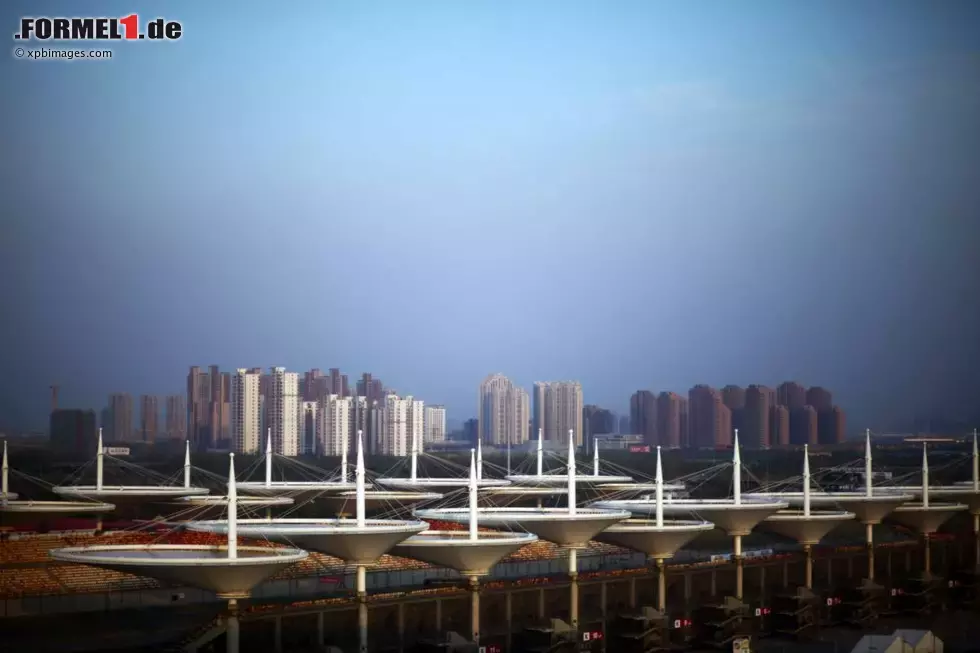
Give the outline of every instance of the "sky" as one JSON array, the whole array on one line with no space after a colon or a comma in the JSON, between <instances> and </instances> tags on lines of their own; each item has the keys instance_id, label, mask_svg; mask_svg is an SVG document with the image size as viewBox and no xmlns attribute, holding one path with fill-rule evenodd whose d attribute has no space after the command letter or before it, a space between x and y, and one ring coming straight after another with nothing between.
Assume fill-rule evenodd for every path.
<instances>
[{"instance_id":1,"label":"sky","mask_svg":"<svg viewBox=\"0 0 980 653\"><path fill-rule=\"evenodd\" d=\"M701 2L530 0L352 1L284 2L3 2L0 23L12 35L22 16L158 16L182 22L180 41L111 43L112 61L30 61L0 54L0 344L0 427L45 428L51 383L61 385L61 407L102 408L109 392L182 393L188 366L340 368L353 378L366 370L403 393L446 405L451 419L475 416L478 383L496 371L529 388L535 380L579 379L587 402L624 412L635 389L685 391L695 383L775 385L784 380L826 386L849 415L848 429L881 428L924 413L965 419L980 414L980 263L980 2L873 0Z\"/></svg>"}]
</instances>

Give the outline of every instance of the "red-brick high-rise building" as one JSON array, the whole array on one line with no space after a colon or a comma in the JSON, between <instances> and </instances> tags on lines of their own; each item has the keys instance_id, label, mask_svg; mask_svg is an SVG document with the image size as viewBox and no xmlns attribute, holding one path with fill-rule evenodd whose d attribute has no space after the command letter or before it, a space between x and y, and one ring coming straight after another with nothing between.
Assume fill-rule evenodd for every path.
<instances>
[{"instance_id":1,"label":"red-brick high-rise building","mask_svg":"<svg viewBox=\"0 0 980 653\"><path fill-rule=\"evenodd\" d=\"M745 406L743 420L743 429L739 432L741 444L749 448L766 448L770 446L770 413L774 396L772 389L764 386L752 385L745 392Z\"/></svg>"},{"instance_id":2,"label":"red-brick high-rise building","mask_svg":"<svg viewBox=\"0 0 980 653\"><path fill-rule=\"evenodd\" d=\"M746 390L740 386L736 385L728 385L721 389L723 402L731 411L732 429L742 429L746 397Z\"/></svg>"},{"instance_id":3,"label":"red-brick high-rise building","mask_svg":"<svg viewBox=\"0 0 980 653\"><path fill-rule=\"evenodd\" d=\"M820 444L838 444L844 441L846 426L846 418L843 410L837 406L832 406L830 410L818 413L818 440Z\"/></svg>"},{"instance_id":4,"label":"red-brick high-rise building","mask_svg":"<svg viewBox=\"0 0 980 653\"><path fill-rule=\"evenodd\" d=\"M635 435L642 435L644 444L655 446L661 443L658 436L657 411L657 396L653 392L646 390L641 390L634 393L630 399L630 425L631 433Z\"/></svg>"},{"instance_id":5,"label":"red-brick high-rise building","mask_svg":"<svg viewBox=\"0 0 980 653\"><path fill-rule=\"evenodd\" d=\"M662 392L657 399L657 430L660 445L665 447L674 448L681 447L686 438L682 438L682 426L684 426L686 412L685 408L686 400L682 397L672 392Z\"/></svg>"},{"instance_id":6,"label":"red-brick high-rise building","mask_svg":"<svg viewBox=\"0 0 980 653\"><path fill-rule=\"evenodd\" d=\"M833 401L831 392L819 386L808 388L806 395L806 403L814 408L818 413L830 411L833 407Z\"/></svg>"},{"instance_id":7,"label":"red-brick high-rise building","mask_svg":"<svg viewBox=\"0 0 980 653\"><path fill-rule=\"evenodd\" d=\"M777 387L777 403L787 408L791 412L800 409L807 405L806 394L806 389L801 384L794 382L788 381L781 384Z\"/></svg>"},{"instance_id":8,"label":"red-brick high-rise building","mask_svg":"<svg viewBox=\"0 0 980 653\"><path fill-rule=\"evenodd\" d=\"M770 406L770 416L769 420L770 434L769 438L770 446L787 446L790 442L790 417L789 410L784 406L780 405Z\"/></svg>"},{"instance_id":9,"label":"red-brick high-rise building","mask_svg":"<svg viewBox=\"0 0 980 653\"><path fill-rule=\"evenodd\" d=\"M731 420L731 411L724 404L721 393L716 389L706 385L696 385L689 391L688 422L690 446L696 447L714 448L732 446Z\"/></svg>"},{"instance_id":10,"label":"red-brick high-rise building","mask_svg":"<svg viewBox=\"0 0 980 653\"><path fill-rule=\"evenodd\" d=\"M818 418L816 410L811 406L807 405L802 408L790 413L790 430L791 444L798 445L808 444L809 445L814 445L818 444Z\"/></svg>"}]
</instances>

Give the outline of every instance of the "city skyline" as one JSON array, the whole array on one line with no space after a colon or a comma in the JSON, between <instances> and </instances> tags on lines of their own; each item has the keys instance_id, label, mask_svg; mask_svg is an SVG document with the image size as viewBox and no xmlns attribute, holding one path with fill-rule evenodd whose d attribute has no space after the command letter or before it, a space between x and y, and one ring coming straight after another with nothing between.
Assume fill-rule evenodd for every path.
<instances>
[{"instance_id":1,"label":"city skyline","mask_svg":"<svg viewBox=\"0 0 980 653\"><path fill-rule=\"evenodd\" d=\"M306 370L313 365L376 370L390 387L438 402L462 419L473 412L473 387L492 369L528 390L539 379L577 379L589 403L621 411L636 388L775 384L787 378L833 389L851 424L883 429L927 416L976 421L980 357L979 228L980 60L975 46L980 3L968 0L731 4L623 2L434 3L422 7L409 3L299 3L304 21L280 20L266 3L240 2L232 17L212 3L167 3L186 33L174 43L111 44L112 60L67 63L0 57L7 86L25 90L8 109L0 179L6 217L0 242L0 362L0 430L46 430L50 385L60 386L60 406L99 408L111 392L163 396L176 393L190 361ZM0 3L2 24L18 25L24 3ZM124 16L136 7L111 0L98 10ZM75 16L80 4L54 1L50 7Z\"/></svg>"}]
</instances>

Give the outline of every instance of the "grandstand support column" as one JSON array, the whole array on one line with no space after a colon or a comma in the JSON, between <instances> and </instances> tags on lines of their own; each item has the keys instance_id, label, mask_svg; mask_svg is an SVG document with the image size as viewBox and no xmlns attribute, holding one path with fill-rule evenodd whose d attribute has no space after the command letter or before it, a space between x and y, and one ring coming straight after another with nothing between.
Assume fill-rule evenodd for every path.
<instances>
[{"instance_id":1,"label":"grandstand support column","mask_svg":"<svg viewBox=\"0 0 980 653\"><path fill-rule=\"evenodd\" d=\"M435 626L437 633L441 634L442 628L442 598L435 598Z\"/></svg>"},{"instance_id":2,"label":"grandstand support column","mask_svg":"<svg viewBox=\"0 0 980 653\"><path fill-rule=\"evenodd\" d=\"M546 605L545 596L545 592L544 588L538 589L538 614L540 619L545 619L545 609Z\"/></svg>"},{"instance_id":3,"label":"grandstand support column","mask_svg":"<svg viewBox=\"0 0 980 653\"><path fill-rule=\"evenodd\" d=\"M656 559L656 564L658 571L658 609L661 613L665 613L666 609L666 573L665 560L661 558Z\"/></svg>"},{"instance_id":4,"label":"grandstand support column","mask_svg":"<svg viewBox=\"0 0 980 653\"><path fill-rule=\"evenodd\" d=\"M608 585L607 581L601 581L600 586L600 609L603 619L605 619L607 614Z\"/></svg>"},{"instance_id":5,"label":"grandstand support column","mask_svg":"<svg viewBox=\"0 0 980 653\"><path fill-rule=\"evenodd\" d=\"M363 603L367 602L366 579L366 567L360 564L356 569L356 595L358 602Z\"/></svg>"},{"instance_id":6,"label":"grandstand support column","mask_svg":"<svg viewBox=\"0 0 980 653\"><path fill-rule=\"evenodd\" d=\"M275 653L282 653L282 615L278 615L274 617L274 649Z\"/></svg>"},{"instance_id":7,"label":"grandstand support column","mask_svg":"<svg viewBox=\"0 0 980 653\"><path fill-rule=\"evenodd\" d=\"M480 640L480 609L479 578L476 576L469 576L468 588L470 594L471 614L471 638L474 643L478 645Z\"/></svg>"},{"instance_id":8,"label":"grandstand support column","mask_svg":"<svg viewBox=\"0 0 980 653\"><path fill-rule=\"evenodd\" d=\"M782 584L784 589L789 587L789 565L788 561L783 561L783 572L782 576L783 580Z\"/></svg>"},{"instance_id":9,"label":"grandstand support column","mask_svg":"<svg viewBox=\"0 0 980 653\"><path fill-rule=\"evenodd\" d=\"M868 559L868 574L867 576L869 580L874 580L875 574L875 556L873 530L873 524L869 523L865 524L866 536L866 544Z\"/></svg>"},{"instance_id":10,"label":"grandstand support column","mask_svg":"<svg viewBox=\"0 0 980 653\"><path fill-rule=\"evenodd\" d=\"M930 533L923 533L924 561L924 575L927 576L931 575L931 542Z\"/></svg>"},{"instance_id":11,"label":"grandstand support column","mask_svg":"<svg viewBox=\"0 0 980 653\"><path fill-rule=\"evenodd\" d=\"M803 547L805 558L804 564L805 566L805 587L808 589L812 589L813 579L813 557L812 546L809 544L804 544Z\"/></svg>"},{"instance_id":12,"label":"grandstand support column","mask_svg":"<svg viewBox=\"0 0 980 653\"><path fill-rule=\"evenodd\" d=\"M685 606L689 606L691 602L693 591L692 585L693 583L693 572L689 571L684 571L684 596Z\"/></svg>"},{"instance_id":13,"label":"grandstand support column","mask_svg":"<svg viewBox=\"0 0 980 653\"><path fill-rule=\"evenodd\" d=\"M569 550L568 561L568 574L571 579L577 579L578 575L577 560L577 550L573 548Z\"/></svg>"},{"instance_id":14,"label":"grandstand support column","mask_svg":"<svg viewBox=\"0 0 980 653\"><path fill-rule=\"evenodd\" d=\"M321 647L324 645L325 637L325 612L317 612L317 635L316 642L317 646Z\"/></svg>"},{"instance_id":15,"label":"grandstand support column","mask_svg":"<svg viewBox=\"0 0 980 653\"><path fill-rule=\"evenodd\" d=\"M569 612L571 621L572 628L577 629L579 624L579 587L577 579L576 577L571 580L570 591L570 608Z\"/></svg>"},{"instance_id":16,"label":"grandstand support column","mask_svg":"<svg viewBox=\"0 0 980 653\"><path fill-rule=\"evenodd\" d=\"M360 602L358 605L358 621L359 643L359 653L367 653L368 649L368 610L366 602Z\"/></svg>"},{"instance_id":17,"label":"grandstand support column","mask_svg":"<svg viewBox=\"0 0 980 653\"><path fill-rule=\"evenodd\" d=\"M973 514L973 523L975 547L975 564L977 568L980 568L980 514Z\"/></svg>"},{"instance_id":18,"label":"grandstand support column","mask_svg":"<svg viewBox=\"0 0 980 653\"><path fill-rule=\"evenodd\" d=\"M505 619L507 634L507 646L506 650L512 650L512 640L511 635L513 628L513 620L512 615L513 611L512 600L512 592L505 592Z\"/></svg>"},{"instance_id":19,"label":"grandstand support column","mask_svg":"<svg viewBox=\"0 0 980 653\"><path fill-rule=\"evenodd\" d=\"M228 599L228 613L226 617L226 653L239 653L240 649L240 626L238 614L238 605L236 599Z\"/></svg>"},{"instance_id":20,"label":"grandstand support column","mask_svg":"<svg viewBox=\"0 0 980 653\"><path fill-rule=\"evenodd\" d=\"M762 591L765 592L766 584L766 566L767 565L763 564L759 566L759 586Z\"/></svg>"},{"instance_id":21,"label":"grandstand support column","mask_svg":"<svg viewBox=\"0 0 980 653\"><path fill-rule=\"evenodd\" d=\"M636 577L631 577L629 581L629 607L632 609L636 607L637 600L636 587Z\"/></svg>"},{"instance_id":22,"label":"grandstand support column","mask_svg":"<svg viewBox=\"0 0 980 653\"><path fill-rule=\"evenodd\" d=\"M737 535L733 537L734 543L734 553L733 555L736 567L736 576L735 595L740 601L743 597L744 577L744 560L742 552L742 536Z\"/></svg>"}]
</instances>

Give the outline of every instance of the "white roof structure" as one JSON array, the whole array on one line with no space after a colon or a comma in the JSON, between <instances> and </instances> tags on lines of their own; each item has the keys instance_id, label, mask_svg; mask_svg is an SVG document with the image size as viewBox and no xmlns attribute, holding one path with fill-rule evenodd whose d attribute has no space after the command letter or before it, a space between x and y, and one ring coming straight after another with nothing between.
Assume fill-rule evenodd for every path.
<instances>
[{"instance_id":1,"label":"white roof structure","mask_svg":"<svg viewBox=\"0 0 980 653\"><path fill-rule=\"evenodd\" d=\"M392 549L393 554L456 570L463 575L472 578L487 575L492 567L505 556L538 539L536 535L529 533L480 532L478 528L479 523L477 466L475 458L475 452L471 452L471 462L468 492L468 531L426 531L405 540Z\"/></svg>"},{"instance_id":2,"label":"white roof structure","mask_svg":"<svg viewBox=\"0 0 980 653\"><path fill-rule=\"evenodd\" d=\"M17 494L9 491L9 469L8 460L7 443L5 440L3 446L2 464L0 467L0 501L9 500L15 500L18 498Z\"/></svg>"},{"instance_id":3,"label":"white roof structure","mask_svg":"<svg viewBox=\"0 0 980 653\"><path fill-rule=\"evenodd\" d=\"M351 491L355 489L355 485L347 481L346 458L342 464L342 474L340 480L294 481L274 481L272 477L272 466L274 454L272 448L271 432L267 437L267 444L265 456L265 481L249 481L237 483L237 489L241 492L249 495L271 497L285 496L297 498L310 498L333 492Z\"/></svg>"},{"instance_id":4,"label":"white roof structure","mask_svg":"<svg viewBox=\"0 0 980 653\"><path fill-rule=\"evenodd\" d=\"M756 497L744 500L741 490L741 460L737 432L736 430L733 457L733 477L734 499L668 499L662 502L662 506L658 508L658 502L650 499L638 499L603 501L592 504L597 507L630 511L635 514L646 515L654 514L658 509L667 515L696 517L710 522L731 536L738 537L748 535L757 524L773 513L788 508L790 504L773 497Z\"/></svg>"},{"instance_id":5,"label":"white roof structure","mask_svg":"<svg viewBox=\"0 0 980 653\"><path fill-rule=\"evenodd\" d=\"M567 474L543 474L543 444L542 435L539 431L536 450L537 458L537 469L535 474L508 474L505 479L521 486L541 487L562 486L567 483ZM579 486L593 486L603 484L629 484L633 482L633 477L621 475L604 475L600 473L598 448L594 447L594 457L592 474L582 474L577 476L577 482ZM568 464L575 464L572 458Z\"/></svg>"},{"instance_id":6,"label":"white roof structure","mask_svg":"<svg viewBox=\"0 0 980 653\"><path fill-rule=\"evenodd\" d=\"M574 459L574 438L569 437L568 467L566 475L568 508L532 508L510 507L472 509L444 508L419 510L415 513L420 518L473 524L477 518L486 526L529 532L558 545L571 548L585 547L595 535L606 528L629 517L629 512L619 509L581 508L577 507L576 492L577 477Z\"/></svg>"},{"instance_id":7,"label":"white roof structure","mask_svg":"<svg viewBox=\"0 0 980 653\"><path fill-rule=\"evenodd\" d=\"M966 504L950 503L938 503L929 501L932 490L929 484L929 470L926 443L923 443L922 456L922 467L921 500L917 502L909 502L898 507L891 513L890 518L895 521L924 534L930 534L936 532L940 526L951 518L956 512L965 511L969 508Z\"/></svg>"},{"instance_id":8,"label":"white roof structure","mask_svg":"<svg viewBox=\"0 0 980 653\"><path fill-rule=\"evenodd\" d=\"M469 487L471 480L465 477L419 477L418 472L418 466L419 444L415 434L410 457L410 472L409 477L380 477L373 480L377 484L393 490L421 492L430 491L449 491L463 489ZM479 489L504 487L510 485L510 481L502 479L484 479L482 472L482 445L478 442L476 457L476 484Z\"/></svg>"},{"instance_id":9,"label":"white roof structure","mask_svg":"<svg viewBox=\"0 0 980 653\"><path fill-rule=\"evenodd\" d=\"M281 569L308 557L307 551L291 548L239 547L237 532L237 493L235 489L234 454L230 454L228 490L228 541L226 546L192 545L109 545L53 549L49 555L60 561L87 565L155 578L168 582L195 587L213 592L222 598L235 599L247 597L255 586Z\"/></svg>"},{"instance_id":10,"label":"white roof structure","mask_svg":"<svg viewBox=\"0 0 980 653\"><path fill-rule=\"evenodd\" d=\"M365 473L361 436L359 432L357 446L357 458L355 490L356 519L302 519L294 518L237 520L237 534L293 544L305 549L327 554L359 566L372 564L399 542L426 529L429 525L420 521L409 521L365 519L366 504ZM223 533L227 533L232 526L230 520L189 522L189 530Z\"/></svg>"},{"instance_id":11,"label":"white roof structure","mask_svg":"<svg viewBox=\"0 0 980 653\"><path fill-rule=\"evenodd\" d=\"M53 492L68 499L79 500L91 500L109 502L118 505L124 503L137 503L173 499L188 496L200 496L209 494L208 488L193 487L190 484L190 470L189 447L185 449L184 486L146 486L128 485L112 486L103 484L103 474L105 450L103 444L101 428L98 439L98 448L96 456L96 485L88 485L59 486L52 488Z\"/></svg>"}]
</instances>

